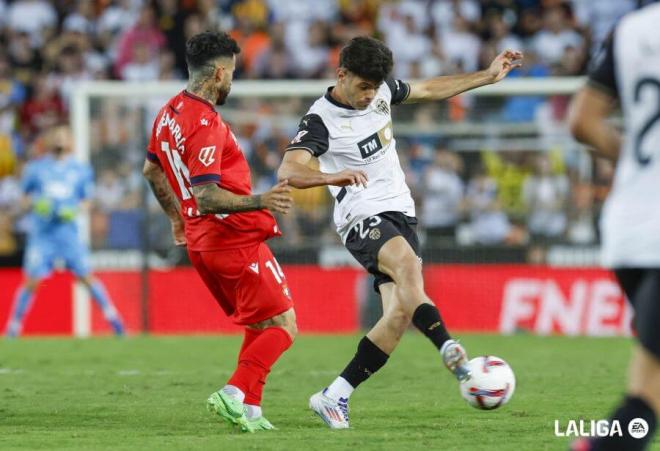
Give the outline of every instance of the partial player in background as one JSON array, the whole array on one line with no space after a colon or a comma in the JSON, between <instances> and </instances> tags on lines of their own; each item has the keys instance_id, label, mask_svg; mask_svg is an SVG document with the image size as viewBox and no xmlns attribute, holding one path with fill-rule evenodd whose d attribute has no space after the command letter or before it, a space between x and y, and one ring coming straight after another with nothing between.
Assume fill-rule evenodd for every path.
<instances>
[{"instance_id":1,"label":"partial player in background","mask_svg":"<svg viewBox=\"0 0 660 451\"><path fill-rule=\"evenodd\" d=\"M389 77L393 64L391 51L380 41L366 37L353 38L341 51L336 84L314 103L300 122L298 134L289 145L278 173L279 177L298 189L326 185L335 199L334 219L337 230L348 250L375 278L375 288L382 296L383 316L359 343L356 354L339 376L325 389L310 398L310 407L332 428L348 428L348 402L353 390L385 364L411 322L430 340L440 353L444 363L459 381L469 378L466 352L460 344L451 338L434 303L425 292L422 274L422 264L416 228L415 206L398 159L392 125L391 106L398 104L447 99L462 92L499 81L520 64L521 52L506 51L496 57L488 69L479 72L441 77L409 84ZM317 171L308 166L312 157L317 157L321 168Z\"/></svg>"},{"instance_id":2,"label":"partial player in background","mask_svg":"<svg viewBox=\"0 0 660 451\"><path fill-rule=\"evenodd\" d=\"M16 295L6 330L7 337L16 337L20 333L24 319L31 307L35 291L42 280L50 275L57 261L61 261L89 290L93 299L100 308L116 335L124 334L122 321L103 284L91 275L89 250L80 238L76 220L78 213L85 210L93 188L93 175L91 166L76 160L71 154L72 140L69 127L61 125L49 130L45 136L46 155L31 161L25 166L22 177L22 188L25 195L24 202L27 208L31 208L30 223L23 269L27 279Z\"/></svg>"},{"instance_id":3,"label":"partial player in background","mask_svg":"<svg viewBox=\"0 0 660 451\"><path fill-rule=\"evenodd\" d=\"M261 401L263 389L272 366L291 345L297 332L294 308L284 274L264 241L281 234L272 212L288 213L292 201L286 181L280 183L265 194L252 195L250 169L234 135L215 109L215 105L222 105L230 92L236 57L240 50L236 42L224 33L205 32L190 38L185 48L190 79L187 88L168 101L156 116L143 172L161 206L171 220L175 244L186 245L191 262L223 310L237 324L244 326L244 340L238 356L238 366L223 388L212 394L207 401L208 408L230 423L239 426L244 433L275 428L262 414ZM181 299L181 311L184 315L186 303L199 301L195 299Z\"/></svg>"},{"instance_id":4,"label":"partial player in background","mask_svg":"<svg viewBox=\"0 0 660 451\"><path fill-rule=\"evenodd\" d=\"M572 134L598 155L616 161L616 171L612 189L601 215L602 255L604 264L613 270L635 312L634 325L637 340L630 365L626 395L609 419L619 421L623 435L578 441L572 445L575 451L618 450L632 451L646 449L653 439L660 405L660 212L659 204L660 182L660 41L658 31L660 20L660 5L656 4L625 16L615 28L585 86L574 97L571 108L570 123ZM623 139L616 127L607 120L619 101L623 113L625 130Z\"/></svg>"}]
</instances>

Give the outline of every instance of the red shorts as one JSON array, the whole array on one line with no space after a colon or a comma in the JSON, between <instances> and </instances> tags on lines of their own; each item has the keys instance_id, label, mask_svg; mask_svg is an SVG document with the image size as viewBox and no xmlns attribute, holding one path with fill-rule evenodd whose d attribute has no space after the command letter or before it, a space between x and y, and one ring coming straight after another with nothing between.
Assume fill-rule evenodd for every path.
<instances>
[{"instance_id":1,"label":"red shorts","mask_svg":"<svg viewBox=\"0 0 660 451\"><path fill-rule=\"evenodd\" d=\"M247 325L263 321L289 310L293 305L284 274L267 245L263 242L253 246L236 249L216 251L189 251L191 262L225 313L232 318L236 324Z\"/></svg>"}]
</instances>

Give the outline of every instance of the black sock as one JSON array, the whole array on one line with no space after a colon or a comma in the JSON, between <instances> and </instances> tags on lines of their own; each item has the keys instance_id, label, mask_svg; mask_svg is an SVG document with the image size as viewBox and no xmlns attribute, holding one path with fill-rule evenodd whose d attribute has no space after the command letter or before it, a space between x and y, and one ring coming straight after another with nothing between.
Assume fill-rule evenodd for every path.
<instances>
[{"instance_id":1,"label":"black sock","mask_svg":"<svg viewBox=\"0 0 660 451\"><path fill-rule=\"evenodd\" d=\"M656 414L653 410L643 399L636 397L626 396L623 402L610 418L610 425L613 420L618 420L622 431L622 436L603 437L593 440L591 451L617 451L621 450L632 451L645 450L653 438L655 432L657 419ZM636 438L630 435L628 431L629 423L635 418L641 418L647 422L648 428L646 436L642 438ZM641 434L643 426L638 424L636 428Z\"/></svg>"},{"instance_id":2,"label":"black sock","mask_svg":"<svg viewBox=\"0 0 660 451\"><path fill-rule=\"evenodd\" d=\"M365 336L361 340L358 345L356 354L343 371L340 376L350 383L353 388L355 388L384 366L390 356L384 352L373 343L369 338Z\"/></svg>"},{"instance_id":3,"label":"black sock","mask_svg":"<svg viewBox=\"0 0 660 451\"><path fill-rule=\"evenodd\" d=\"M423 303L414 311L412 319L413 324L428 338L432 341L439 351L443 344L451 338L443 323L438 310L434 305Z\"/></svg>"}]
</instances>

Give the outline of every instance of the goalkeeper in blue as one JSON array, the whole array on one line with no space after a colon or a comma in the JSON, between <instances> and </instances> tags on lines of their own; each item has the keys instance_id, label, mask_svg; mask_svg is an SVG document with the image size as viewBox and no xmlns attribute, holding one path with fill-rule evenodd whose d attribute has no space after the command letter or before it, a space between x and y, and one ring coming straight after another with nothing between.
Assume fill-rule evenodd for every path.
<instances>
[{"instance_id":1,"label":"goalkeeper in blue","mask_svg":"<svg viewBox=\"0 0 660 451\"><path fill-rule=\"evenodd\" d=\"M76 219L79 211L85 207L93 190L93 174L90 166L76 160L71 154L72 140L69 128L65 126L57 126L47 132L45 141L48 151L46 155L28 162L24 169L21 183L26 207L30 209L30 228L28 234L23 266L26 280L16 293L6 330L6 337L17 337L21 332L23 321L31 307L35 292L40 282L50 275L56 263L61 261L89 290L92 297L117 336L125 333L122 321L103 284L91 275L89 249L80 240Z\"/></svg>"}]
</instances>

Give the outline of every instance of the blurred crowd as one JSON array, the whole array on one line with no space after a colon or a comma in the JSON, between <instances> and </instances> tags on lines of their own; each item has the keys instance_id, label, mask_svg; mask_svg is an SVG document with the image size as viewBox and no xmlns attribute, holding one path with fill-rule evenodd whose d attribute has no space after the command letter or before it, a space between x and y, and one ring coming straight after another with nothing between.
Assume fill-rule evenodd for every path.
<instances>
[{"instance_id":1,"label":"blurred crowd","mask_svg":"<svg viewBox=\"0 0 660 451\"><path fill-rule=\"evenodd\" d=\"M395 55L394 77L410 79L472 71L486 67L499 50L509 48L525 51L525 67L511 76L559 76L583 74L614 23L627 12L639 6L639 0L154 0L0 0L0 254L17 252L23 228L18 206L20 171L26 160L41 153L38 136L48 127L68 119L72 89L81 81L114 79L138 82L185 79L184 41L207 28L228 30L242 46L235 79L298 79L333 78L340 48L353 36L369 34L385 40ZM419 216L429 239L451 239L463 244L524 243L536 237L585 243L598 240L592 222L602 196L595 179L606 185L610 168L596 164L591 182L583 183L563 157L540 152L490 153L476 147L472 153L452 153L452 143L441 139L423 143L403 137L399 149L420 207ZM89 134L93 135L91 154L98 186L93 205L92 234L95 247L138 247L140 237L124 233L129 226L139 230L145 196L139 170L144 157L145 124L163 99L157 99L143 111L129 104L107 102L99 106ZM271 183L285 143L292 137L292 128L271 128L243 121L235 130L253 168L257 187ZM282 219L291 243L302 244L307 237L331 236L329 213L332 203L323 189L295 193L299 205L294 216ZM531 122L546 99L510 98L498 109L498 121ZM451 105L434 120L460 122L478 114L478 105L460 105L452 110ZM271 107L260 104L240 103L237 108L253 111ZM305 102L289 105L296 115L305 112ZM412 118L423 122L422 114Z\"/></svg>"}]
</instances>

